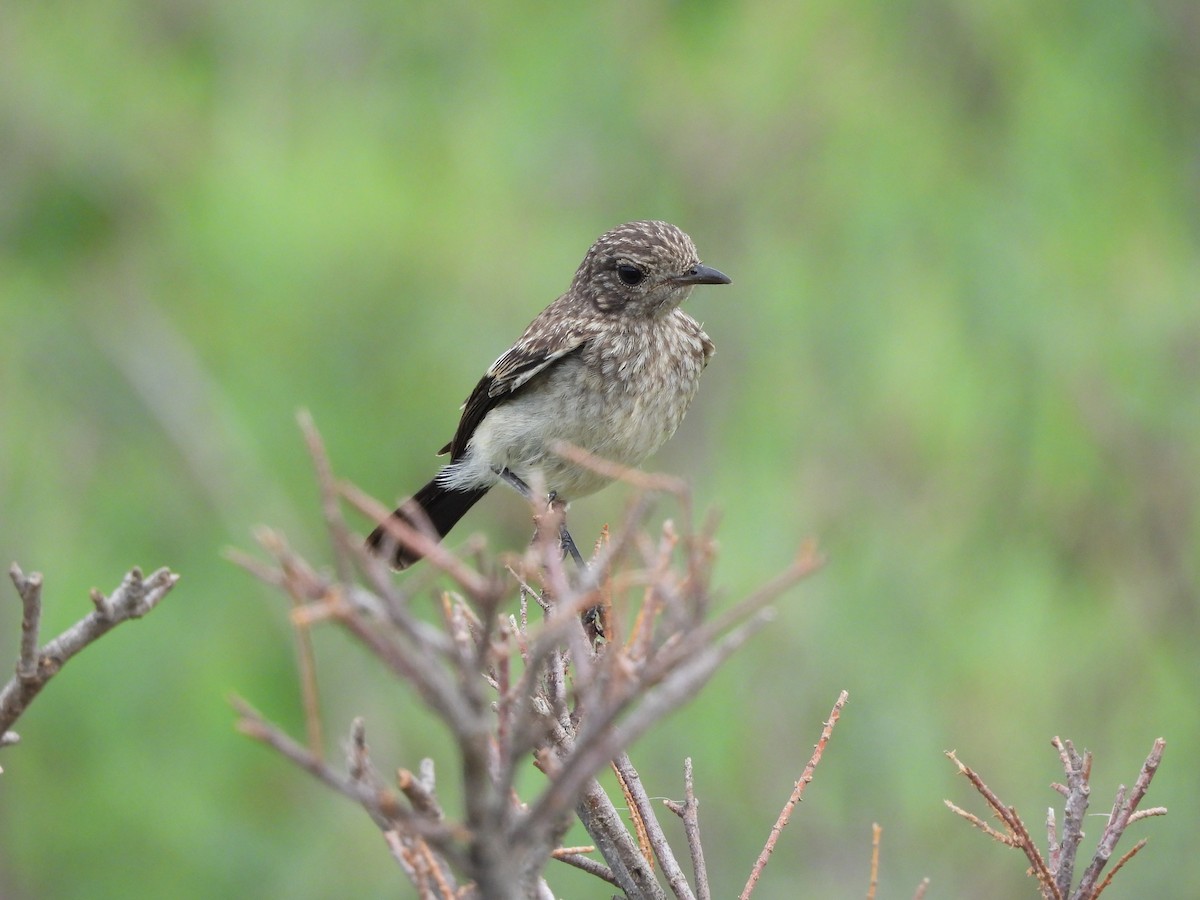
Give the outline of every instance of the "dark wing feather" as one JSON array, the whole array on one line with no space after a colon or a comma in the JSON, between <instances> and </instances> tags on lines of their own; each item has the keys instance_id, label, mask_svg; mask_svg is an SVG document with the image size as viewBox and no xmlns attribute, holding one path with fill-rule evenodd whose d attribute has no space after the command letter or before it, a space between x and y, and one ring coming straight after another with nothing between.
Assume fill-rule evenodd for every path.
<instances>
[{"instance_id":1,"label":"dark wing feather","mask_svg":"<svg viewBox=\"0 0 1200 900\"><path fill-rule=\"evenodd\" d=\"M514 346L496 360L476 386L464 405L461 418L452 441L441 450L441 455L449 451L452 461L456 460L464 453L475 430L490 410L511 396L535 376L557 361L581 349L588 338L586 330L575 323L564 322L547 327L548 323L543 313Z\"/></svg>"}]
</instances>

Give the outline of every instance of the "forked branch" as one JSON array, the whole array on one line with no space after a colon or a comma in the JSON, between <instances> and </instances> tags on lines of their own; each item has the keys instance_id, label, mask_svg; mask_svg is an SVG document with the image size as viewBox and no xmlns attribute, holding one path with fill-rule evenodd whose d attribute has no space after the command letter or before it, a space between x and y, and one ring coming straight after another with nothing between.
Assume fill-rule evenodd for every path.
<instances>
[{"instance_id":1,"label":"forked branch","mask_svg":"<svg viewBox=\"0 0 1200 900\"><path fill-rule=\"evenodd\" d=\"M951 750L946 754L984 799L995 816L1003 823L1005 830L1001 832L947 800L946 806L1001 844L1021 850L1030 862L1030 872L1037 879L1043 900L1096 900L1112 881L1113 877L1147 842L1143 839L1122 856L1102 882L1099 877L1128 825L1142 818L1167 814L1164 807L1137 810L1161 761L1166 741L1156 739L1131 792L1121 785L1097 847L1077 885L1072 889L1090 791L1091 753L1078 754L1071 741L1056 737L1052 741L1064 768L1067 783L1051 786L1065 798L1061 834L1057 828L1054 808L1050 808L1047 820L1047 853L1043 854L1014 807L1005 804L974 770L962 763Z\"/></svg>"},{"instance_id":2,"label":"forked branch","mask_svg":"<svg viewBox=\"0 0 1200 900\"><path fill-rule=\"evenodd\" d=\"M236 701L241 729L366 809L400 866L424 897L452 897L466 890L488 898L550 897L542 871L553 857L590 872L633 898L709 897L689 762L686 779L687 802L677 810L684 818L695 889L674 853L625 748L694 696L722 663L768 621L767 605L822 564L811 546L777 577L718 617L712 617L711 563L716 551L711 528L693 529L686 486L677 480L634 473L563 447L580 465L592 465L641 489L622 528L602 542L583 573L562 565L557 510L533 510L539 537L522 557L495 560L482 552L459 556L349 485L337 483L311 421L301 421L314 460L335 564L330 572L308 563L273 531L259 534L268 559L236 557L250 572L289 596L297 625L334 624L342 628L411 688L452 737L459 759L441 769L461 774L462 811L452 815L437 796L431 761L422 762L419 777L402 768L394 781L382 777L368 750L361 722L352 727L345 770L327 761L322 747L299 744L242 701ZM423 553L422 569L396 580L364 547L342 517L343 502L397 530L392 536ZM641 844L631 834L596 777L608 765L615 765L640 828ZM673 498L682 515L653 538L645 527L654 499L664 493ZM573 813L583 822L604 862L560 845ZM515 793L519 772L534 764L549 777L525 799ZM435 576L443 580L432 607L419 601L412 584L431 586ZM318 723L309 723L309 736L323 733Z\"/></svg>"},{"instance_id":3,"label":"forked branch","mask_svg":"<svg viewBox=\"0 0 1200 900\"><path fill-rule=\"evenodd\" d=\"M42 574L35 572L27 575L14 562L9 569L10 577L21 599L23 611L21 640L15 675L0 690L0 746L16 743L18 738L11 728L41 691L71 658L124 621L142 617L153 609L177 583L179 576L162 567L145 578L139 568L132 569L113 592L107 596L94 588L90 594L94 610L45 645L39 646L42 609Z\"/></svg>"}]
</instances>

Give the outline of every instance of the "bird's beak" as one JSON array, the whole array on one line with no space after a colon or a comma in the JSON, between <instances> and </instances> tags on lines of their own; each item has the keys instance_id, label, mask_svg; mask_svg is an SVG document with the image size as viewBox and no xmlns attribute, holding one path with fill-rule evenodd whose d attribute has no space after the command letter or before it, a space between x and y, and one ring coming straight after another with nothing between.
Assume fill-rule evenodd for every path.
<instances>
[{"instance_id":1,"label":"bird's beak","mask_svg":"<svg viewBox=\"0 0 1200 900\"><path fill-rule=\"evenodd\" d=\"M702 264L698 264L681 275L675 276L672 280L679 284L731 284L731 279L717 269Z\"/></svg>"}]
</instances>

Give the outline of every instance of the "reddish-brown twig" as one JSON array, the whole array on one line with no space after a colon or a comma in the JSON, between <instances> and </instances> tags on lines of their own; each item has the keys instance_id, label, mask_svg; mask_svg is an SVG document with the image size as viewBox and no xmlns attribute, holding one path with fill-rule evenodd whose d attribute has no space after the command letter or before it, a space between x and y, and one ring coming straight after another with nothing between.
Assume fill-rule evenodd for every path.
<instances>
[{"instance_id":1,"label":"reddish-brown twig","mask_svg":"<svg viewBox=\"0 0 1200 900\"><path fill-rule=\"evenodd\" d=\"M753 867L747 882L739 896L739 900L748 900L772 853L783 829L788 823L793 809L800 801L807 785L812 779L814 771L819 762L833 730L840 716L841 711L848 699L848 693L843 689L834 705L830 715L824 724L821 734L813 753L800 778L796 783L793 791L771 830L765 845Z\"/></svg>"}]
</instances>

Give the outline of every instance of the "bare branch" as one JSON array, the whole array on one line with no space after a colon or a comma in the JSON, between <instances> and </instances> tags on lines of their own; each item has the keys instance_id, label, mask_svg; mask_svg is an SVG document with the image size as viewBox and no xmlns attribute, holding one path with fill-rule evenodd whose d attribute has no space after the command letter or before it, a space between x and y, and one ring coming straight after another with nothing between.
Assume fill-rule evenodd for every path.
<instances>
[{"instance_id":1,"label":"bare branch","mask_svg":"<svg viewBox=\"0 0 1200 900\"><path fill-rule=\"evenodd\" d=\"M632 744L654 724L693 697L721 663L740 647L755 632L766 624L769 618L761 614L723 638L715 645L679 662L663 679L660 684L642 691L635 709L618 725L609 727L628 703L623 703L589 722L592 737L571 756L539 799L532 806L528 816L531 823L556 816L566 807L579 788L621 748Z\"/></svg>"},{"instance_id":2,"label":"bare branch","mask_svg":"<svg viewBox=\"0 0 1200 900\"><path fill-rule=\"evenodd\" d=\"M688 485L684 480L660 473L648 473L604 459L566 441L558 441L552 449L554 453L610 479L621 481L643 491L670 493L682 497L688 493Z\"/></svg>"},{"instance_id":3,"label":"bare branch","mask_svg":"<svg viewBox=\"0 0 1200 900\"><path fill-rule=\"evenodd\" d=\"M0 746L15 743L15 736L9 736L9 730L37 695L72 657L124 621L141 617L150 612L177 583L179 576L162 567L145 578L137 567L131 570L112 594L107 596L94 589L91 593L94 610L41 648L37 647L41 613L42 576L38 573L24 574L15 562L8 572L23 602L22 636L16 674L0 690Z\"/></svg>"},{"instance_id":4,"label":"bare branch","mask_svg":"<svg viewBox=\"0 0 1200 900\"><path fill-rule=\"evenodd\" d=\"M1022 850L1031 863L1031 871L1038 880L1044 895L1049 900L1062 900L1063 896L1057 887L1046 862L1037 848L1015 809L1004 804L975 771L961 762L953 751L947 751L946 755L972 784L1008 829L1008 835L1002 836L976 819L972 822L999 841ZM966 818L970 817L947 801L947 805Z\"/></svg>"},{"instance_id":5,"label":"bare branch","mask_svg":"<svg viewBox=\"0 0 1200 900\"><path fill-rule=\"evenodd\" d=\"M353 557L348 548L355 543L341 513L338 486L327 454L310 412L302 408L297 414L297 419L317 475L322 511L326 526L329 531L338 580L344 584L351 583L353 576Z\"/></svg>"},{"instance_id":6,"label":"bare branch","mask_svg":"<svg viewBox=\"0 0 1200 900\"><path fill-rule=\"evenodd\" d=\"M1138 806L1145 795L1160 764L1165 747L1165 741L1160 738L1155 741L1141 769L1132 789L1126 798L1125 786L1119 787L1113 809L1092 860L1080 880L1079 885L1071 900L1092 900L1100 891L1094 888L1101 872L1115 850L1116 844L1133 818ZM1122 864L1141 848L1138 847L1121 859Z\"/></svg>"},{"instance_id":7,"label":"bare branch","mask_svg":"<svg viewBox=\"0 0 1200 900\"><path fill-rule=\"evenodd\" d=\"M966 820L971 824L998 842L1014 848L1019 846L1015 837L1010 833L1006 834L998 831L974 814L959 807L947 799L943 803L953 812Z\"/></svg>"},{"instance_id":8,"label":"bare branch","mask_svg":"<svg viewBox=\"0 0 1200 900\"><path fill-rule=\"evenodd\" d=\"M848 691L842 690L832 709L829 718L825 721L820 737L806 766L792 793L772 828L766 843L752 869L747 882L739 896L739 900L748 900L768 862L783 829L787 824L793 809L801 801L804 790L812 779L816 767L819 763L833 730L848 699Z\"/></svg>"},{"instance_id":9,"label":"bare branch","mask_svg":"<svg viewBox=\"0 0 1200 900\"><path fill-rule=\"evenodd\" d=\"M9 574L21 598L23 606L22 635L17 671L18 677L27 680L36 677L38 665L38 651L41 609L42 574L37 572L25 576L15 562L10 567Z\"/></svg>"},{"instance_id":10,"label":"bare branch","mask_svg":"<svg viewBox=\"0 0 1200 900\"><path fill-rule=\"evenodd\" d=\"M1120 858L1113 868L1091 895L1092 900L1099 897L1104 890L1110 885L1117 872L1134 856L1141 851L1148 841L1148 839L1142 838L1135 845Z\"/></svg>"},{"instance_id":11,"label":"bare branch","mask_svg":"<svg viewBox=\"0 0 1200 900\"><path fill-rule=\"evenodd\" d=\"M1145 845L1143 840L1125 854L1103 882L1096 886L1096 882L1127 825L1138 818L1165 814L1167 809L1159 807L1145 810L1139 817L1136 807L1144 797L1160 763L1165 744L1161 738L1157 740L1144 764L1132 791L1127 794L1124 786L1119 787L1106 827L1093 858L1073 892L1071 887L1075 861L1083 834L1082 825L1087 806L1092 758L1090 753L1079 754L1070 741L1055 737L1052 742L1058 753L1067 777L1065 785L1054 783L1051 788L1065 797L1062 835L1056 833L1056 816L1053 807L1048 812L1046 822L1049 855L1043 858L1015 809L1003 803L975 772L960 762L951 750L946 754L969 780L1004 824L1009 834L1000 834L977 817L945 801L949 808L1001 843L1021 849L1031 863L1030 873L1038 879L1042 896L1048 900L1060 900L1068 896L1073 900L1094 900L1111 882L1116 872Z\"/></svg>"},{"instance_id":12,"label":"bare branch","mask_svg":"<svg viewBox=\"0 0 1200 900\"><path fill-rule=\"evenodd\" d=\"M229 701L239 715L237 727L243 734L269 746L328 786L358 802L363 800L358 781L353 777L335 772L324 760L310 749L298 743L277 727L265 719L262 714L240 697L232 696ZM366 808L378 825L386 831L391 827L388 817L381 812L376 803L366 803Z\"/></svg>"},{"instance_id":13,"label":"bare branch","mask_svg":"<svg viewBox=\"0 0 1200 900\"><path fill-rule=\"evenodd\" d=\"M556 851L552 854L553 858L586 872L608 883L620 888L621 884L616 878L611 870L604 864L579 853L562 853Z\"/></svg>"},{"instance_id":14,"label":"bare branch","mask_svg":"<svg viewBox=\"0 0 1200 900\"><path fill-rule=\"evenodd\" d=\"M1055 878L1055 886L1059 896L1068 896L1073 880L1074 866L1080 842L1083 836L1082 827L1089 803L1090 787L1085 773L1090 771L1090 754L1079 755L1070 741L1064 741L1056 736L1052 743L1058 751L1067 777L1062 834L1059 840L1058 868L1050 870Z\"/></svg>"},{"instance_id":15,"label":"bare branch","mask_svg":"<svg viewBox=\"0 0 1200 900\"><path fill-rule=\"evenodd\" d=\"M711 900L711 895L700 834L698 812L699 803L695 795L692 760L689 756L684 762L685 801L682 805L670 800L663 801L669 809L683 820L685 835L692 861L696 890L697 900Z\"/></svg>"},{"instance_id":16,"label":"bare branch","mask_svg":"<svg viewBox=\"0 0 1200 900\"><path fill-rule=\"evenodd\" d=\"M696 878L696 894L676 858L625 748L670 712L690 700L722 662L770 619L769 602L820 564L811 546L780 576L718 618L710 618L714 518L694 532L687 486L677 479L635 473L592 458L586 462L639 488L621 530L599 541L591 563L581 572L565 568L559 544L562 504L530 505L538 536L520 563L507 567L477 551L453 553L430 532L397 517L349 484L338 483L310 418L301 413L301 423L314 463L335 560L335 577L304 561L273 531L258 534L270 562L237 557L239 563L293 600L292 620L302 634L325 621L342 627L414 692L451 733L458 757L453 768L464 809L459 817L445 810L435 794L431 763L417 775L399 768L395 786L385 785L372 765L361 721L352 727L345 773L323 761L317 740L307 749L241 703L239 727L364 807L383 832L388 848L422 897L443 897L452 879L450 865L464 880L465 895L503 898L552 897L541 873L569 826L572 809L591 835L604 864L566 848L557 855L615 885L632 900L665 898L651 862L656 858L675 898L709 898L689 759L685 769L687 803L671 809L682 815ZM398 584L342 522L342 500L393 530L392 537L425 556L425 564ZM618 772L645 849L644 856L596 776L610 762ZM675 496L682 514L679 524L665 522L656 541L644 531L649 491ZM530 759L550 777L527 806L517 795L518 775ZM454 591L436 591L433 617L413 614L414 598L441 576L453 582ZM313 674L304 707L311 735L319 719ZM501 604L509 593L519 593L520 616L507 615ZM632 596L642 593L632 633L625 640ZM529 617L530 599L544 612L541 622ZM302 679L316 671L302 659ZM514 573L516 590L503 574Z\"/></svg>"},{"instance_id":17,"label":"bare branch","mask_svg":"<svg viewBox=\"0 0 1200 900\"><path fill-rule=\"evenodd\" d=\"M654 900L665 900L665 894L655 878L653 871L626 830L616 809L598 782L593 778L584 787L575 811L608 864L617 883L632 897Z\"/></svg>"},{"instance_id":18,"label":"bare branch","mask_svg":"<svg viewBox=\"0 0 1200 900\"><path fill-rule=\"evenodd\" d=\"M882 828L876 823L872 823L872 850L870 866L870 876L867 896L867 900L875 900L878 883L878 871L880 847Z\"/></svg>"},{"instance_id":19,"label":"bare branch","mask_svg":"<svg viewBox=\"0 0 1200 900\"><path fill-rule=\"evenodd\" d=\"M1129 816L1127 825L1145 818L1163 816L1167 815L1168 811L1167 807L1152 807L1144 810L1140 810Z\"/></svg>"},{"instance_id":20,"label":"bare branch","mask_svg":"<svg viewBox=\"0 0 1200 900\"><path fill-rule=\"evenodd\" d=\"M451 577L468 596L479 596L491 593L496 588L489 580L469 567L443 544L397 517L391 516L392 510L347 482L339 484L339 493L353 507L370 518L384 523L393 537L420 554L431 566ZM375 560L374 567L381 572L387 567ZM364 561L370 560L364 549L363 556Z\"/></svg>"},{"instance_id":21,"label":"bare branch","mask_svg":"<svg viewBox=\"0 0 1200 900\"><path fill-rule=\"evenodd\" d=\"M397 785L407 798L415 810L432 821L443 821L445 815L435 792L434 763L432 759L427 758L421 761L419 776L406 769L400 769L397 773Z\"/></svg>"},{"instance_id":22,"label":"bare branch","mask_svg":"<svg viewBox=\"0 0 1200 900\"><path fill-rule=\"evenodd\" d=\"M621 753L615 759L613 765L626 792L644 827L649 845L662 868L671 890L679 900L695 900L695 896L671 849L638 773L626 753Z\"/></svg>"}]
</instances>

